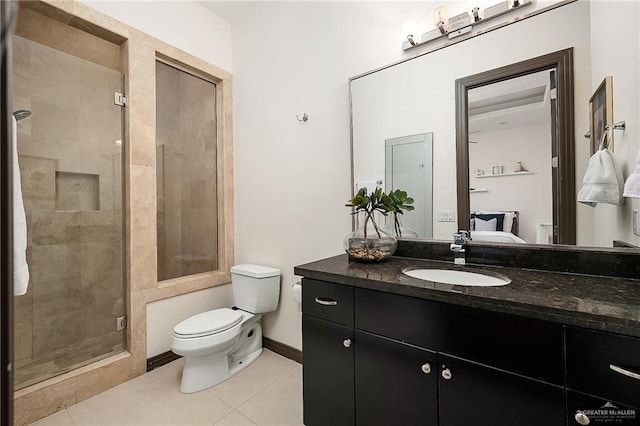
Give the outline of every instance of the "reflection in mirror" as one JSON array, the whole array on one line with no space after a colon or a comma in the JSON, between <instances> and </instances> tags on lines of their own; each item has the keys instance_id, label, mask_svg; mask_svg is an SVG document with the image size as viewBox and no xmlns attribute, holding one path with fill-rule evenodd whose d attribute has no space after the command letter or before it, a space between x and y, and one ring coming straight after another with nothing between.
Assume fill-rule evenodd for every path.
<instances>
[{"instance_id":1,"label":"reflection in mirror","mask_svg":"<svg viewBox=\"0 0 640 426\"><path fill-rule=\"evenodd\" d=\"M545 244L552 243L575 244L576 210L574 135L573 120L573 49L567 49L456 80L456 123L457 135L458 207L460 223L468 223L474 240ZM535 168L529 171L525 165L525 157L527 163Z\"/></svg>"},{"instance_id":2,"label":"reflection in mirror","mask_svg":"<svg viewBox=\"0 0 640 426\"><path fill-rule=\"evenodd\" d=\"M398 189L406 191L410 197L414 199L415 210L406 212L399 218L405 230L401 237L433 238L432 220L432 205L433 133L422 134L386 139L385 144L385 172L386 192Z\"/></svg>"},{"instance_id":3,"label":"reflection in mirror","mask_svg":"<svg viewBox=\"0 0 640 426\"><path fill-rule=\"evenodd\" d=\"M615 151L625 177L632 171L640 143L639 127L631 125L630 118L639 117L638 102L639 86L637 68L639 57L638 38L626 36L625 28L637 28L640 11L638 2L598 2L576 1L526 18L494 31L354 77L351 81L353 181L382 180L385 175L385 140L399 136L432 132L434 136L433 151L433 199L432 218L433 239L450 240L454 231L468 228L470 211L518 211L519 222L531 224L518 232L518 237L533 244L545 241L583 246L611 247L614 239L640 245L640 237L632 232L632 211L640 209L637 200L627 199L623 206L598 205L594 208L576 203L576 189L580 189L590 155L589 142L582 136L589 128L588 100L605 76L612 75L614 83L614 121L627 120L626 130L615 132ZM456 170L457 144L455 84L457 80L569 48L573 49L573 92L569 94L574 107L563 118L574 125L574 135L558 130L558 143L564 141L571 154L563 148L558 153L544 154L559 158L559 167L563 166L562 156L566 157L566 175L560 179L553 179L555 168L551 168L551 183L543 184L552 190L545 199L546 207L531 195L528 200L542 210L534 212L528 204L490 203L488 198L506 189L489 190L489 186L512 184L520 188L520 194L532 191L531 179L549 177L550 161L540 165L530 152L507 156L508 149L501 147L498 152L489 152L490 142L483 134L485 130L464 129L465 146L471 154L464 166L465 189L460 194L460 176ZM475 179L474 170L483 169L486 175L492 172L492 166L502 166L502 174L520 169L519 162L532 174ZM554 68L544 67L482 83L486 84ZM522 98L540 96L534 83L530 93L520 93ZM534 141L526 142L513 136L512 144L520 143L531 149ZM565 179L574 179L574 188L570 195ZM552 88L545 87L542 96L549 101ZM469 90L472 103L478 87L470 85ZM458 203L461 196L470 203L462 208ZM486 187L487 192L469 192L468 182L475 191ZM550 201L555 193L563 195L556 202ZM468 125L477 126L473 114ZM558 224L557 235L553 236L554 224ZM548 202L553 206L550 218ZM562 227L561 220L570 224Z\"/></svg>"},{"instance_id":4,"label":"reflection in mirror","mask_svg":"<svg viewBox=\"0 0 640 426\"><path fill-rule=\"evenodd\" d=\"M474 240L553 244L552 137L550 69L539 72L471 89L468 93L470 227Z\"/></svg>"},{"instance_id":5,"label":"reflection in mirror","mask_svg":"<svg viewBox=\"0 0 640 426\"><path fill-rule=\"evenodd\" d=\"M470 223L473 239L479 240L504 237L507 242L532 242L548 244L553 242L553 222L551 168L551 135L550 70L543 71L472 89L468 94L469 126L469 147ZM511 223L496 223L499 217L481 216L502 211L506 218L511 216L507 211L517 211L518 215L512 214ZM517 218L517 230L512 221ZM502 236L496 232L511 234Z\"/></svg>"}]
</instances>

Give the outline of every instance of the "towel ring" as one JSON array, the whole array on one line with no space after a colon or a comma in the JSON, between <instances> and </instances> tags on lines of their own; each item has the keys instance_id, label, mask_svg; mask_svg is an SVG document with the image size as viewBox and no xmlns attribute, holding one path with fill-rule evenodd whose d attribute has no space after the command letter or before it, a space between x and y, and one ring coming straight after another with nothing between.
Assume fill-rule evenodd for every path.
<instances>
[{"instance_id":1,"label":"towel ring","mask_svg":"<svg viewBox=\"0 0 640 426\"><path fill-rule=\"evenodd\" d=\"M302 117L299 117L299 115L296 115L296 119L300 122L302 123L307 122L309 118L307 114L305 113L304 112Z\"/></svg>"}]
</instances>

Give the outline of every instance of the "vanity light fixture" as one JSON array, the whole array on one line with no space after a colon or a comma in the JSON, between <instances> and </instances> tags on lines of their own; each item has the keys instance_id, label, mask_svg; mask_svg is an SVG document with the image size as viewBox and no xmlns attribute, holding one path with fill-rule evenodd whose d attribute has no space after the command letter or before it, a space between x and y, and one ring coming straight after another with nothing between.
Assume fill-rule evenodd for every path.
<instances>
[{"instance_id":1,"label":"vanity light fixture","mask_svg":"<svg viewBox=\"0 0 640 426\"><path fill-rule=\"evenodd\" d=\"M439 6L434 13L434 24L438 30L441 36L447 34L448 30L445 25L448 21L448 11L447 6Z\"/></svg>"},{"instance_id":2,"label":"vanity light fixture","mask_svg":"<svg viewBox=\"0 0 640 426\"><path fill-rule=\"evenodd\" d=\"M472 20L475 23L479 22L482 18L481 13L480 14L481 10L479 7L474 7L470 12Z\"/></svg>"},{"instance_id":3,"label":"vanity light fixture","mask_svg":"<svg viewBox=\"0 0 640 426\"><path fill-rule=\"evenodd\" d=\"M403 43L403 50L408 50L440 38L446 36L450 39L471 33L473 26L498 17L505 14L532 4L534 0L504 0L494 5L483 9L479 7L475 7L470 10L448 18L448 11L446 6L439 6L434 13L434 29L426 32L415 38L411 33Z\"/></svg>"}]
</instances>

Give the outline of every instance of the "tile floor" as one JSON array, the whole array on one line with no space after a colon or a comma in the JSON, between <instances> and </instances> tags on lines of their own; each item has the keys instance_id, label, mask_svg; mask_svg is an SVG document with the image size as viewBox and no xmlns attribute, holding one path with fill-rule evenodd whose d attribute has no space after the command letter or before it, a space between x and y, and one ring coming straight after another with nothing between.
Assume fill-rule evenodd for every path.
<instances>
[{"instance_id":1,"label":"tile floor","mask_svg":"<svg viewBox=\"0 0 640 426\"><path fill-rule=\"evenodd\" d=\"M191 394L183 394L178 390L184 360L180 359L36 422L33 426L72 425L78 426L91 425L200 425L217 426L240 425L270 425L277 426L302 425L302 365L265 349L257 360L235 376L209 389Z\"/></svg>"},{"instance_id":2,"label":"tile floor","mask_svg":"<svg viewBox=\"0 0 640 426\"><path fill-rule=\"evenodd\" d=\"M31 358L25 358L15 361L14 389L17 390L66 372L122 352L124 345L124 335L121 331L111 333L62 348L48 351L44 354Z\"/></svg>"}]
</instances>

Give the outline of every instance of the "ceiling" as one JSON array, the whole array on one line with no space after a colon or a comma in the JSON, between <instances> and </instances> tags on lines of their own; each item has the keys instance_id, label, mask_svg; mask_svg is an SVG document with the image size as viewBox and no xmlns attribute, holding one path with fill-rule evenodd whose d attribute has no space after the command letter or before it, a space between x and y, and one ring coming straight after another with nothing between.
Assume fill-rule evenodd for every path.
<instances>
[{"instance_id":1,"label":"ceiling","mask_svg":"<svg viewBox=\"0 0 640 426\"><path fill-rule=\"evenodd\" d=\"M549 82L549 69L532 74L477 88L470 90L468 94L469 110L469 134L531 125L550 121Z\"/></svg>"},{"instance_id":2,"label":"ceiling","mask_svg":"<svg viewBox=\"0 0 640 426\"><path fill-rule=\"evenodd\" d=\"M218 0L196 0L196 2L226 21L232 23L253 12L262 4L266 3L270 0L251 1L239 0L216 1Z\"/></svg>"}]
</instances>

